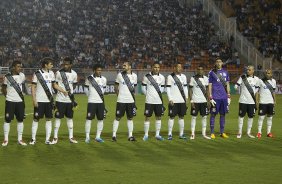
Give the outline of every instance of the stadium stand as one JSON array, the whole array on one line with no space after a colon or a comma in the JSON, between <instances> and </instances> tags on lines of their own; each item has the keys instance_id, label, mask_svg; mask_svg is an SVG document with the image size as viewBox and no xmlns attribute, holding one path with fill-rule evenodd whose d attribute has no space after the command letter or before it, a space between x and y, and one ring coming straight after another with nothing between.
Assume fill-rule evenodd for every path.
<instances>
[{"instance_id":1,"label":"stadium stand","mask_svg":"<svg viewBox=\"0 0 282 184\"><path fill-rule=\"evenodd\" d=\"M217 35L217 30L213 24L209 21L209 16L202 11L202 5L199 3L193 6L186 8L181 7L175 0L68 0L55 1L47 0L42 1L38 0L9 0L11 1L0 1L0 16L2 25L0 29L0 59L1 66L8 66L14 58L23 59L25 68L33 67L37 67L39 59L46 55L54 58L59 61L61 57L69 55L75 58L74 68L89 68L93 62L100 63L109 69L120 68L123 61L128 59L133 61L133 68L140 69L146 69L150 68L150 64L155 61L159 61L164 69L168 69L176 62L182 62L186 70L194 70L197 65L201 62L205 62L208 68L212 67L212 58L220 56L226 61L231 61L227 68L237 72L242 68L242 64L237 65L232 59L232 50L228 44L211 38ZM55 66L59 66L58 62Z\"/></svg>"}]
</instances>

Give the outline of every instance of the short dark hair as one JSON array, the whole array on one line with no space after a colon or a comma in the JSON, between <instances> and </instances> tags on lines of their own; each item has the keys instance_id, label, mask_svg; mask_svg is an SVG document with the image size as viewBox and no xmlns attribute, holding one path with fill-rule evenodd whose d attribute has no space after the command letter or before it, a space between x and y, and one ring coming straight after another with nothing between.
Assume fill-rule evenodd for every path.
<instances>
[{"instance_id":1,"label":"short dark hair","mask_svg":"<svg viewBox=\"0 0 282 184\"><path fill-rule=\"evenodd\" d=\"M49 63L53 63L55 61L53 59L49 57L44 57L46 58L42 58L41 61L41 67L44 68L46 64L47 66Z\"/></svg>"},{"instance_id":2,"label":"short dark hair","mask_svg":"<svg viewBox=\"0 0 282 184\"><path fill-rule=\"evenodd\" d=\"M200 63L197 68L201 68L199 67L205 68L205 67L204 63Z\"/></svg>"},{"instance_id":3,"label":"short dark hair","mask_svg":"<svg viewBox=\"0 0 282 184\"><path fill-rule=\"evenodd\" d=\"M98 68L102 68L104 67L100 64L97 64L93 65L93 71L97 70Z\"/></svg>"},{"instance_id":4,"label":"short dark hair","mask_svg":"<svg viewBox=\"0 0 282 184\"><path fill-rule=\"evenodd\" d=\"M69 57L65 57L63 60L63 62L70 62L68 63L73 64L73 60Z\"/></svg>"},{"instance_id":5,"label":"short dark hair","mask_svg":"<svg viewBox=\"0 0 282 184\"><path fill-rule=\"evenodd\" d=\"M216 57L214 61L215 63L217 60L221 60L221 61L223 60L219 57Z\"/></svg>"},{"instance_id":6,"label":"short dark hair","mask_svg":"<svg viewBox=\"0 0 282 184\"><path fill-rule=\"evenodd\" d=\"M157 64L159 65L161 64L157 61L153 62L151 66L153 66Z\"/></svg>"},{"instance_id":7,"label":"short dark hair","mask_svg":"<svg viewBox=\"0 0 282 184\"><path fill-rule=\"evenodd\" d=\"M22 62L18 60L14 60L11 66L12 67L14 67L19 64L22 64Z\"/></svg>"}]
</instances>

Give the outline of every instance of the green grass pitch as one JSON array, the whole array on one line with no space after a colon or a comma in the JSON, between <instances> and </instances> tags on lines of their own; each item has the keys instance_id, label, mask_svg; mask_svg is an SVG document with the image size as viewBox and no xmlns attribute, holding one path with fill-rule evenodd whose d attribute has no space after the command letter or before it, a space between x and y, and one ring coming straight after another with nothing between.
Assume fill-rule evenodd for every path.
<instances>
[{"instance_id":1,"label":"green grass pitch","mask_svg":"<svg viewBox=\"0 0 282 184\"><path fill-rule=\"evenodd\" d=\"M230 111L226 118L226 132L230 135L230 139L223 139L218 136L219 124L217 118L216 125L217 136L215 140L204 140L200 135L201 125L199 116L197 120L197 130L196 139L192 141L178 140L178 124L176 119L174 127L174 140L159 142L154 139L154 117L151 118L150 133L150 138L148 142L143 142L143 125L144 95L137 95L138 114L134 121L134 132L137 142L127 142L127 133L126 118L121 120L118 132L118 143L111 142L112 124L114 118L116 95L109 95L105 97L108 115L104 122L104 130L102 134L105 142L101 144L94 142L96 131L96 120L92 121L91 136L92 140L90 144L84 143L84 129L87 99L85 95L76 95L79 105L79 109L75 111L74 122L74 134L79 142L78 144L69 144L66 120L62 121L59 133L59 141L57 145L45 145L45 122L40 120L37 138L37 144L33 146L22 147L16 144L17 137L15 120L12 122L8 147L0 147L0 184L34 184L47 184L55 183L59 184L86 183L95 183L102 184L106 183L121 184L127 183L132 184L198 183L240 183L273 184L281 183L282 149L282 115L281 111L282 105L278 103L276 107L276 114L273 120L272 131L276 138L271 139L266 137L266 121L263 126L263 136L260 140L247 138L245 134L239 141L236 137L237 130L238 96L234 95L232 99ZM24 140L28 142L31 136L32 115L28 115L25 121ZM3 130L2 126L4 113L4 97L0 96L1 107L0 112L1 120L0 136L3 140ZM162 119L162 135L167 138L167 114ZM190 131L190 123L191 115L186 115L185 120L185 132L189 137ZM26 113L32 113L33 109L30 96L26 96ZM255 136L257 130L257 117L256 115L252 131ZM246 133L247 118L245 116L244 127L244 133ZM282 102L282 96L277 96L277 102ZM189 107L188 114L191 112Z\"/></svg>"}]
</instances>

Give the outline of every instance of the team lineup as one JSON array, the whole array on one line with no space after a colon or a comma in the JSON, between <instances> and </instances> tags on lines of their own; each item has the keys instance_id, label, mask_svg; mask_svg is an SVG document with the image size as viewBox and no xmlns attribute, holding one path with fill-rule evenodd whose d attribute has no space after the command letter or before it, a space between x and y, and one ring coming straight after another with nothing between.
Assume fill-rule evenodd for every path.
<instances>
[{"instance_id":1,"label":"team lineup","mask_svg":"<svg viewBox=\"0 0 282 184\"><path fill-rule=\"evenodd\" d=\"M149 141L150 118L155 114L155 133L154 138L159 141L165 141L164 137L160 134L163 115L168 114L168 129L167 140L173 140L173 130L175 117L178 117L179 132L178 139L188 139L184 133L184 118L188 109L187 105L190 100L191 128L190 140L195 139L195 129L198 113L201 117L202 137L206 139L215 139L215 117L219 114L220 137L225 138L229 137L225 131L225 116L228 112L231 101L230 90L230 80L228 72L222 68L223 63L219 57L215 61L215 68L209 71L208 77L204 75L204 65L198 65L196 74L187 81L187 77L182 72L182 64L178 63L174 65L173 72L165 78L160 72L160 63L153 63L151 72L147 73L142 80L142 92L145 96L144 125L144 132L143 141ZM36 137L39 121L44 118L46 135L45 144L50 145L57 144L59 140L58 134L62 118L66 118L70 143L78 143L74 136L73 130L74 124L73 119L74 113L73 109L77 106L74 96L73 91L77 83L77 74L72 68L72 59L67 57L62 60L62 68L54 74L53 70L53 58L42 58L41 63L41 68L33 74L31 91L34 109L31 133L30 145L36 144ZM272 77L272 70L266 70L262 79L254 76L254 67L249 65L245 74L241 75L235 85L235 89L240 91L239 104L238 131L237 136L239 140L242 136L242 129L245 115L248 115L247 128L247 137L261 139L263 122L266 115L267 125L266 137L273 137L271 130L276 100L275 94L276 82ZM23 91L23 85L25 81L25 76L22 72L22 63L15 60L12 64L10 73L6 74L2 86L2 92L6 98L5 106L4 139L2 146L8 146L9 140L10 125L15 115L17 122L18 144L24 146L28 145L22 138L25 115L25 101ZM118 141L117 133L120 121L126 113L128 133L128 141L137 141L133 134L134 126L133 121L137 111L135 100L135 89L137 85L137 75L132 71L130 62L123 62L123 71L118 74L115 81L115 90L117 97L115 116L112 129L112 142ZM97 129L95 141L100 143L104 142L101 136L103 129L104 119L107 115L107 110L105 106L104 93L108 81L102 74L102 66L96 63L93 67L93 73L85 79L86 94L88 98L87 110L85 122L85 142L90 144L90 133L92 121L96 116L97 122ZM258 130L256 136L252 135L253 117L258 110ZM168 101L168 107L164 105L162 94L166 90ZM51 140L53 114L55 118L53 136ZM209 114L210 134L207 134L207 126L208 116ZM57 93L55 100L53 94L54 89Z\"/></svg>"}]
</instances>

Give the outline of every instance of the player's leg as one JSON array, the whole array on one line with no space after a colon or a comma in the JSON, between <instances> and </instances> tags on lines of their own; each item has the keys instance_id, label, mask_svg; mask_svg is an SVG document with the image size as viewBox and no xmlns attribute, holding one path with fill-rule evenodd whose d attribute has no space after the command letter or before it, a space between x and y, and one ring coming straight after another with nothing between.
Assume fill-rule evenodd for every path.
<instances>
[{"instance_id":1,"label":"player's leg","mask_svg":"<svg viewBox=\"0 0 282 184\"><path fill-rule=\"evenodd\" d=\"M73 131L74 124L73 123L73 116L74 112L73 109L73 105L70 103L65 103L66 108L65 115L67 119L67 124L69 136L69 139L70 143L74 143L75 144L79 142L74 138Z\"/></svg>"},{"instance_id":2,"label":"player's leg","mask_svg":"<svg viewBox=\"0 0 282 184\"><path fill-rule=\"evenodd\" d=\"M262 129L263 123L266 113L266 104L259 104L259 109L258 116L259 114L258 123L258 129L257 138L259 138L260 140L262 133Z\"/></svg>"},{"instance_id":3,"label":"player's leg","mask_svg":"<svg viewBox=\"0 0 282 184\"><path fill-rule=\"evenodd\" d=\"M215 134L214 130L215 126L215 118L218 113L219 113L220 101L221 100L214 99L216 102L215 106L211 106L210 113L211 114L210 117L210 126L211 138L214 139L215 139Z\"/></svg>"},{"instance_id":4,"label":"player's leg","mask_svg":"<svg viewBox=\"0 0 282 184\"><path fill-rule=\"evenodd\" d=\"M176 105L180 106L177 108L179 109L178 114L179 120L178 118L179 130L179 138L182 139L186 139L186 137L184 133L184 117L186 114L187 109L186 104L187 103L181 103Z\"/></svg>"},{"instance_id":5,"label":"player's leg","mask_svg":"<svg viewBox=\"0 0 282 184\"><path fill-rule=\"evenodd\" d=\"M220 115L220 135L222 138L226 138L230 137L225 133L225 115L228 111L228 103L227 99L222 99L220 103L219 111Z\"/></svg>"},{"instance_id":6,"label":"player's leg","mask_svg":"<svg viewBox=\"0 0 282 184\"><path fill-rule=\"evenodd\" d=\"M249 138L254 138L256 137L252 135L251 132L252 127L253 123L253 118L255 114L255 104L247 104L248 121L247 134Z\"/></svg>"},{"instance_id":7,"label":"player's leg","mask_svg":"<svg viewBox=\"0 0 282 184\"><path fill-rule=\"evenodd\" d=\"M191 134L190 138L191 140L195 139L195 134L196 120L200 105L198 104L200 103L194 103L194 106L191 105L191 109L190 113L191 117Z\"/></svg>"},{"instance_id":8,"label":"player's leg","mask_svg":"<svg viewBox=\"0 0 282 184\"><path fill-rule=\"evenodd\" d=\"M95 107L96 107L94 103L88 103L87 108L87 115L85 125L85 132L86 136L85 141L86 143L90 143L90 133L92 121L95 117L95 113L96 111Z\"/></svg>"},{"instance_id":9,"label":"player's leg","mask_svg":"<svg viewBox=\"0 0 282 184\"><path fill-rule=\"evenodd\" d=\"M14 117L15 111L15 103L13 102L6 101L5 104L5 121L3 126L4 134L4 139L2 145L2 146L6 146L8 145L8 141L10 129L10 124Z\"/></svg>"},{"instance_id":10,"label":"player's leg","mask_svg":"<svg viewBox=\"0 0 282 184\"><path fill-rule=\"evenodd\" d=\"M247 104L239 103L239 109L238 124L238 129L237 138L241 138L242 136L242 131L244 119L245 114L246 116L247 108Z\"/></svg>"},{"instance_id":11,"label":"player's leg","mask_svg":"<svg viewBox=\"0 0 282 184\"><path fill-rule=\"evenodd\" d=\"M272 125L272 121L274 113L274 104L267 104L267 111L268 109L267 114L267 137L271 137L272 139L273 135L271 132Z\"/></svg>"},{"instance_id":12,"label":"player's leg","mask_svg":"<svg viewBox=\"0 0 282 184\"><path fill-rule=\"evenodd\" d=\"M52 105L51 103L45 103L44 105L45 109L44 107L45 118L46 120L45 127L46 135L45 144L49 145L53 144L51 140L50 142L50 140L52 129L52 123L51 119L53 118Z\"/></svg>"},{"instance_id":13,"label":"player's leg","mask_svg":"<svg viewBox=\"0 0 282 184\"><path fill-rule=\"evenodd\" d=\"M101 134L103 130L103 128L104 122L103 124L104 116L104 110L105 108L103 103L98 103L100 104L95 104L97 105L97 109L96 113L98 122L97 123L97 129L95 141L101 143L105 141L101 138Z\"/></svg>"},{"instance_id":14,"label":"player's leg","mask_svg":"<svg viewBox=\"0 0 282 184\"><path fill-rule=\"evenodd\" d=\"M57 144L58 140L58 133L61 123L61 119L64 117L66 109L66 103L58 102L56 102L56 108L55 117L54 132L54 137L52 142L53 144Z\"/></svg>"},{"instance_id":15,"label":"player's leg","mask_svg":"<svg viewBox=\"0 0 282 184\"><path fill-rule=\"evenodd\" d=\"M174 124L174 119L177 113L177 108L176 104L172 105L169 105L168 108L168 117L169 115L168 124L168 140L172 140L172 132Z\"/></svg>"},{"instance_id":16,"label":"player's leg","mask_svg":"<svg viewBox=\"0 0 282 184\"><path fill-rule=\"evenodd\" d=\"M18 123L17 124L18 140L18 144L24 146L28 145L23 141L22 137L24 128L23 119L24 121L25 111L23 102L18 102L16 103L15 112L16 118Z\"/></svg>"},{"instance_id":17,"label":"player's leg","mask_svg":"<svg viewBox=\"0 0 282 184\"><path fill-rule=\"evenodd\" d=\"M206 136L206 132L207 120L207 116L209 112L208 110L207 103L201 103L200 106L200 114L202 118L201 120L202 128L202 136L206 139L211 139L210 137Z\"/></svg>"},{"instance_id":18,"label":"player's leg","mask_svg":"<svg viewBox=\"0 0 282 184\"><path fill-rule=\"evenodd\" d=\"M133 135L134 124L133 123L133 116L135 115L134 112L135 114L134 110L135 111L134 107L135 109L135 104L133 103L127 103L126 106L127 123L128 131L128 140L131 141L136 141L136 140Z\"/></svg>"},{"instance_id":19,"label":"player's leg","mask_svg":"<svg viewBox=\"0 0 282 184\"><path fill-rule=\"evenodd\" d=\"M115 143L117 135L116 134L119 126L119 122L120 120L124 115L126 109L126 105L123 103L121 103L117 102L116 107L116 117L113 123L113 130L112 141L114 141Z\"/></svg>"},{"instance_id":20,"label":"player's leg","mask_svg":"<svg viewBox=\"0 0 282 184\"><path fill-rule=\"evenodd\" d=\"M164 113L163 104L157 104L155 105L154 106L154 110L156 122L155 123L155 136L156 140L162 141L165 139L160 135L161 125L161 117L163 114Z\"/></svg>"},{"instance_id":21,"label":"player's leg","mask_svg":"<svg viewBox=\"0 0 282 184\"><path fill-rule=\"evenodd\" d=\"M32 138L29 144L32 145L34 145L36 142L36 136L38 127L38 123L40 119L42 119L44 115L44 103L40 102L38 102L38 107L34 107L34 115L32 125Z\"/></svg>"},{"instance_id":22,"label":"player's leg","mask_svg":"<svg viewBox=\"0 0 282 184\"><path fill-rule=\"evenodd\" d=\"M153 112L153 108L154 104L151 104L145 103L144 116L145 116L144 127L144 134L143 141L147 141L149 136L148 133L149 133L150 121L150 117L151 117Z\"/></svg>"}]
</instances>

